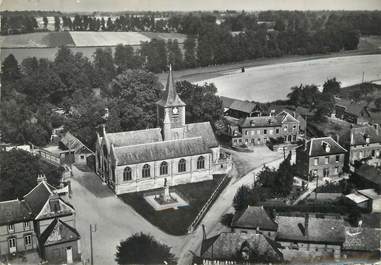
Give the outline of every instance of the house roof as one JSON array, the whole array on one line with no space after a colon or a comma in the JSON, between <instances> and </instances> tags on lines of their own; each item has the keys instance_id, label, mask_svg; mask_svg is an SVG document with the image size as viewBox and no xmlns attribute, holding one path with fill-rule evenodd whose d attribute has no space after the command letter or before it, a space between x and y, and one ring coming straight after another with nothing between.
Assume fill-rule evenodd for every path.
<instances>
[{"instance_id":1,"label":"house roof","mask_svg":"<svg viewBox=\"0 0 381 265\"><path fill-rule=\"evenodd\" d=\"M45 181L43 181L38 184L27 194L24 197L25 202L29 205L32 211L34 216L35 216L40 213L46 202L53 193L52 193L51 189Z\"/></svg>"},{"instance_id":2,"label":"house roof","mask_svg":"<svg viewBox=\"0 0 381 265\"><path fill-rule=\"evenodd\" d=\"M204 240L202 244L202 249L200 257L204 259L214 260L237 261L237 253L240 253L242 246L247 245L254 252L256 256L260 256L269 262L274 262L283 260L283 256L279 249L277 248L278 244L270 239L267 238L261 234L257 234L249 233L245 234L243 233L223 232L216 236L209 239Z\"/></svg>"},{"instance_id":3,"label":"house roof","mask_svg":"<svg viewBox=\"0 0 381 265\"><path fill-rule=\"evenodd\" d=\"M343 246L343 250L352 251L380 251L381 229L370 228L364 227L345 227L345 240Z\"/></svg>"},{"instance_id":4,"label":"house roof","mask_svg":"<svg viewBox=\"0 0 381 265\"><path fill-rule=\"evenodd\" d=\"M281 117L273 116L262 116L260 117L248 117L242 120L240 124L240 127L243 128L249 128L247 127L253 128L272 127L278 127L282 125L281 121Z\"/></svg>"},{"instance_id":5,"label":"house roof","mask_svg":"<svg viewBox=\"0 0 381 265\"><path fill-rule=\"evenodd\" d=\"M26 201L21 201L17 199L16 200L12 200L0 202L0 225L11 224L34 219L33 218L32 212L31 210L25 202Z\"/></svg>"},{"instance_id":6,"label":"house roof","mask_svg":"<svg viewBox=\"0 0 381 265\"><path fill-rule=\"evenodd\" d=\"M344 228L344 220L335 218L320 218L308 216L304 217L292 216L277 216L276 221L278 224L278 231L276 239L282 241L288 241L311 242L311 243L315 242L335 244L341 244L345 241Z\"/></svg>"},{"instance_id":7,"label":"house roof","mask_svg":"<svg viewBox=\"0 0 381 265\"><path fill-rule=\"evenodd\" d=\"M369 200L370 199L365 196L357 193L352 193L345 196L345 197L357 204L360 203L364 202Z\"/></svg>"},{"instance_id":8,"label":"house roof","mask_svg":"<svg viewBox=\"0 0 381 265\"><path fill-rule=\"evenodd\" d=\"M112 144L116 147L128 146L133 145L148 143L158 142L162 141L161 129L159 128L154 128L152 129L139 130L133 131L129 131L113 133L107 133L106 136L110 144Z\"/></svg>"},{"instance_id":9,"label":"house roof","mask_svg":"<svg viewBox=\"0 0 381 265\"><path fill-rule=\"evenodd\" d=\"M249 206L245 210L236 212L232 220L231 227L254 229L258 228L262 230L267 230L276 231L279 225L273 221L273 220L263 207Z\"/></svg>"},{"instance_id":10,"label":"house roof","mask_svg":"<svg viewBox=\"0 0 381 265\"><path fill-rule=\"evenodd\" d=\"M40 244L47 246L56 244L61 243L75 241L81 238L80 237L80 236L76 229L70 226L57 218L55 218L44 231L41 235L40 238Z\"/></svg>"},{"instance_id":11,"label":"house roof","mask_svg":"<svg viewBox=\"0 0 381 265\"><path fill-rule=\"evenodd\" d=\"M381 143L381 136L374 127L370 126L363 126L359 127L355 127L351 129L351 145L365 145L367 144L366 139L368 138L370 144L375 143Z\"/></svg>"},{"instance_id":12,"label":"house roof","mask_svg":"<svg viewBox=\"0 0 381 265\"><path fill-rule=\"evenodd\" d=\"M242 112L247 113L249 114L253 112L253 111L257 106L257 104L253 102L239 100L237 99L233 101L229 107L230 109L237 110Z\"/></svg>"},{"instance_id":13,"label":"house roof","mask_svg":"<svg viewBox=\"0 0 381 265\"><path fill-rule=\"evenodd\" d=\"M357 102L350 100L343 99L339 98L335 98L335 105L337 105L343 107L344 107L346 112L354 115L359 117L364 115L361 114L368 105L368 103L364 101Z\"/></svg>"},{"instance_id":14,"label":"house roof","mask_svg":"<svg viewBox=\"0 0 381 265\"><path fill-rule=\"evenodd\" d=\"M289 113L286 111L284 110L282 111L275 116L278 117L279 117L282 123L295 122L299 123L299 121Z\"/></svg>"},{"instance_id":15,"label":"house roof","mask_svg":"<svg viewBox=\"0 0 381 265\"><path fill-rule=\"evenodd\" d=\"M228 97L222 96L220 96L221 101L222 99L222 104L224 108L230 108L231 105L236 99Z\"/></svg>"},{"instance_id":16,"label":"house roof","mask_svg":"<svg viewBox=\"0 0 381 265\"><path fill-rule=\"evenodd\" d=\"M166 141L154 143L143 144L123 147L115 148L115 154L118 161L118 165L125 165L141 163L152 161L155 161L188 156L205 154L211 152L201 136L196 138L191 138L175 140Z\"/></svg>"},{"instance_id":17,"label":"house roof","mask_svg":"<svg viewBox=\"0 0 381 265\"><path fill-rule=\"evenodd\" d=\"M162 98L156 103L159 105L164 107L179 106L184 106L186 105L181 99L177 93L175 84L172 72L171 66L170 65L166 86L166 88Z\"/></svg>"},{"instance_id":18,"label":"house roof","mask_svg":"<svg viewBox=\"0 0 381 265\"><path fill-rule=\"evenodd\" d=\"M312 157L329 155L336 154L346 153L348 151L347 150L343 148L340 144L330 137L324 137L320 138L313 138L306 142L306 152L308 152L309 156ZM330 147L328 153L325 147L327 143ZM301 147L299 148L303 148L305 147Z\"/></svg>"},{"instance_id":19,"label":"house roof","mask_svg":"<svg viewBox=\"0 0 381 265\"><path fill-rule=\"evenodd\" d=\"M374 199L379 198L380 195L373 189L364 189L360 190L357 190L357 192L371 199Z\"/></svg>"},{"instance_id":20,"label":"house roof","mask_svg":"<svg viewBox=\"0 0 381 265\"><path fill-rule=\"evenodd\" d=\"M76 154L83 153L93 153L89 148L84 145L81 141L69 132L66 132L64 136L61 138L60 142L67 148L74 151Z\"/></svg>"},{"instance_id":21,"label":"house roof","mask_svg":"<svg viewBox=\"0 0 381 265\"><path fill-rule=\"evenodd\" d=\"M375 184L380 188L381 188L381 172L378 168L365 164L364 163L355 173L358 175Z\"/></svg>"},{"instance_id":22,"label":"house roof","mask_svg":"<svg viewBox=\"0 0 381 265\"><path fill-rule=\"evenodd\" d=\"M190 123L185 125L184 132L184 138L187 138L202 137L203 140L209 148L217 147L219 144L216 138L213 130L211 126L210 122L200 122L198 123Z\"/></svg>"}]
</instances>

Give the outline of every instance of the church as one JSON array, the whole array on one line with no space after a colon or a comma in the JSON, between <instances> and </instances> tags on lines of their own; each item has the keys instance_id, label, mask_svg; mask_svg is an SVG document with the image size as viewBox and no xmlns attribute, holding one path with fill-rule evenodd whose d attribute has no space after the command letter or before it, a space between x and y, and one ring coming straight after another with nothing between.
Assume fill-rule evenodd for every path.
<instances>
[{"instance_id":1,"label":"church","mask_svg":"<svg viewBox=\"0 0 381 265\"><path fill-rule=\"evenodd\" d=\"M216 172L221 173L221 170L228 170L229 163L220 152L220 147L209 122L205 122L186 124L185 117L186 105L177 94L171 68L170 68L164 93L162 97L157 103L157 120L158 128L112 133L108 133L103 126L103 136L97 136L96 149L96 172L101 178L117 195L121 194L161 188L166 181L171 186L182 184L211 180Z\"/></svg>"}]
</instances>

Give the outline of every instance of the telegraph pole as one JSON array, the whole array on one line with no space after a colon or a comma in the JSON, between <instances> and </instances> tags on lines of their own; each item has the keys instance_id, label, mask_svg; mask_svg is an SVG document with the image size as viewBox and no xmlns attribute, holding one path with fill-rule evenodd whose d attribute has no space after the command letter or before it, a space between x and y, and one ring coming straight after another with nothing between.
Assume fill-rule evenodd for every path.
<instances>
[{"instance_id":1,"label":"telegraph pole","mask_svg":"<svg viewBox=\"0 0 381 265\"><path fill-rule=\"evenodd\" d=\"M96 223L93 227L92 224L90 224L90 263L91 265L95 264L93 262L93 244L92 233L96 232Z\"/></svg>"}]
</instances>

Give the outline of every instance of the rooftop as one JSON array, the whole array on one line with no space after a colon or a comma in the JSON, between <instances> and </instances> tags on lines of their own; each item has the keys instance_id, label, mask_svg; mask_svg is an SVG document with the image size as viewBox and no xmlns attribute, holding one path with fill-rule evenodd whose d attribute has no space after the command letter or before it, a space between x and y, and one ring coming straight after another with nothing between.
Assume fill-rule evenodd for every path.
<instances>
[{"instance_id":1,"label":"rooftop","mask_svg":"<svg viewBox=\"0 0 381 265\"><path fill-rule=\"evenodd\" d=\"M335 101L335 105L341 106L345 108L345 111L351 114L358 116L362 116L362 113L364 110L368 105L369 104L365 101L355 102L355 101L338 98L336 96Z\"/></svg>"},{"instance_id":2,"label":"rooftop","mask_svg":"<svg viewBox=\"0 0 381 265\"><path fill-rule=\"evenodd\" d=\"M159 128L155 128L151 129L139 130L134 131L130 131L111 133L107 133L106 136L109 142L109 144L113 144L116 147L128 146L133 145L148 143L158 142L162 141L161 129Z\"/></svg>"},{"instance_id":3,"label":"rooftop","mask_svg":"<svg viewBox=\"0 0 381 265\"><path fill-rule=\"evenodd\" d=\"M310 157L322 156L329 155L346 153L348 151L345 149L331 137L324 137L320 138L313 138L308 141L307 140L305 152L307 152L308 153ZM302 146L298 148L305 148Z\"/></svg>"},{"instance_id":4,"label":"rooftop","mask_svg":"<svg viewBox=\"0 0 381 265\"><path fill-rule=\"evenodd\" d=\"M0 226L5 224L9 224L21 222L34 219L33 218L32 212L31 210L25 202L26 201L21 201L17 199L13 200L0 202Z\"/></svg>"},{"instance_id":5,"label":"rooftop","mask_svg":"<svg viewBox=\"0 0 381 265\"><path fill-rule=\"evenodd\" d=\"M156 103L159 105L164 107L179 106L184 106L186 105L181 99L177 93L176 89L176 85L173 77L172 70L171 66L170 66L165 90L162 98Z\"/></svg>"},{"instance_id":6,"label":"rooftop","mask_svg":"<svg viewBox=\"0 0 381 265\"><path fill-rule=\"evenodd\" d=\"M41 235L40 239L40 243L44 245L45 246L61 243L73 241L80 239L80 236L76 229L70 226L57 218L55 218L44 231Z\"/></svg>"},{"instance_id":7,"label":"rooftop","mask_svg":"<svg viewBox=\"0 0 381 265\"><path fill-rule=\"evenodd\" d=\"M381 136L377 130L374 127L370 126L362 126L360 127L355 127L351 129L351 145L363 145L375 143L381 143Z\"/></svg>"},{"instance_id":8,"label":"rooftop","mask_svg":"<svg viewBox=\"0 0 381 265\"><path fill-rule=\"evenodd\" d=\"M251 127L252 128L274 127L278 127L282 125L281 120L281 118L276 116L262 116L258 117L248 117L242 120L240 124L240 127L245 128Z\"/></svg>"},{"instance_id":9,"label":"rooftop","mask_svg":"<svg viewBox=\"0 0 381 265\"><path fill-rule=\"evenodd\" d=\"M273 221L273 220L263 207L250 206L242 211L236 212L232 220L231 227L254 229L258 228L264 230L276 231L279 225Z\"/></svg>"},{"instance_id":10,"label":"rooftop","mask_svg":"<svg viewBox=\"0 0 381 265\"><path fill-rule=\"evenodd\" d=\"M74 150L74 151L76 154L81 153L93 153L89 148L84 145L81 141L69 132L66 132L64 136L62 137L60 141L63 145L70 150Z\"/></svg>"}]
</instances>

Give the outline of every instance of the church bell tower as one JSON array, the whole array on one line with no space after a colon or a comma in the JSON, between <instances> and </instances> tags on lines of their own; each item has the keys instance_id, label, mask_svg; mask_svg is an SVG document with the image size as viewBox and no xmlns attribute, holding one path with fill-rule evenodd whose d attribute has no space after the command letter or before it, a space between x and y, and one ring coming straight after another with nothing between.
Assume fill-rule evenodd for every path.
<instances>
[{"instance_id":1,"label":"church bell tower","mask_svg":"<svg viewBox=\"0 0 381 265\"><path fill-rule=\"evenodd\" d=\"M169 140L180 139L184 138L185 116L185 108L186 104L182 101L177 93L173 77L172 70L171 66L169 66L169 71L165 90L161 99L157 103L157 117L158 125L162 127L162 131L164 140Z\"/></svg>"}]
</instances>

